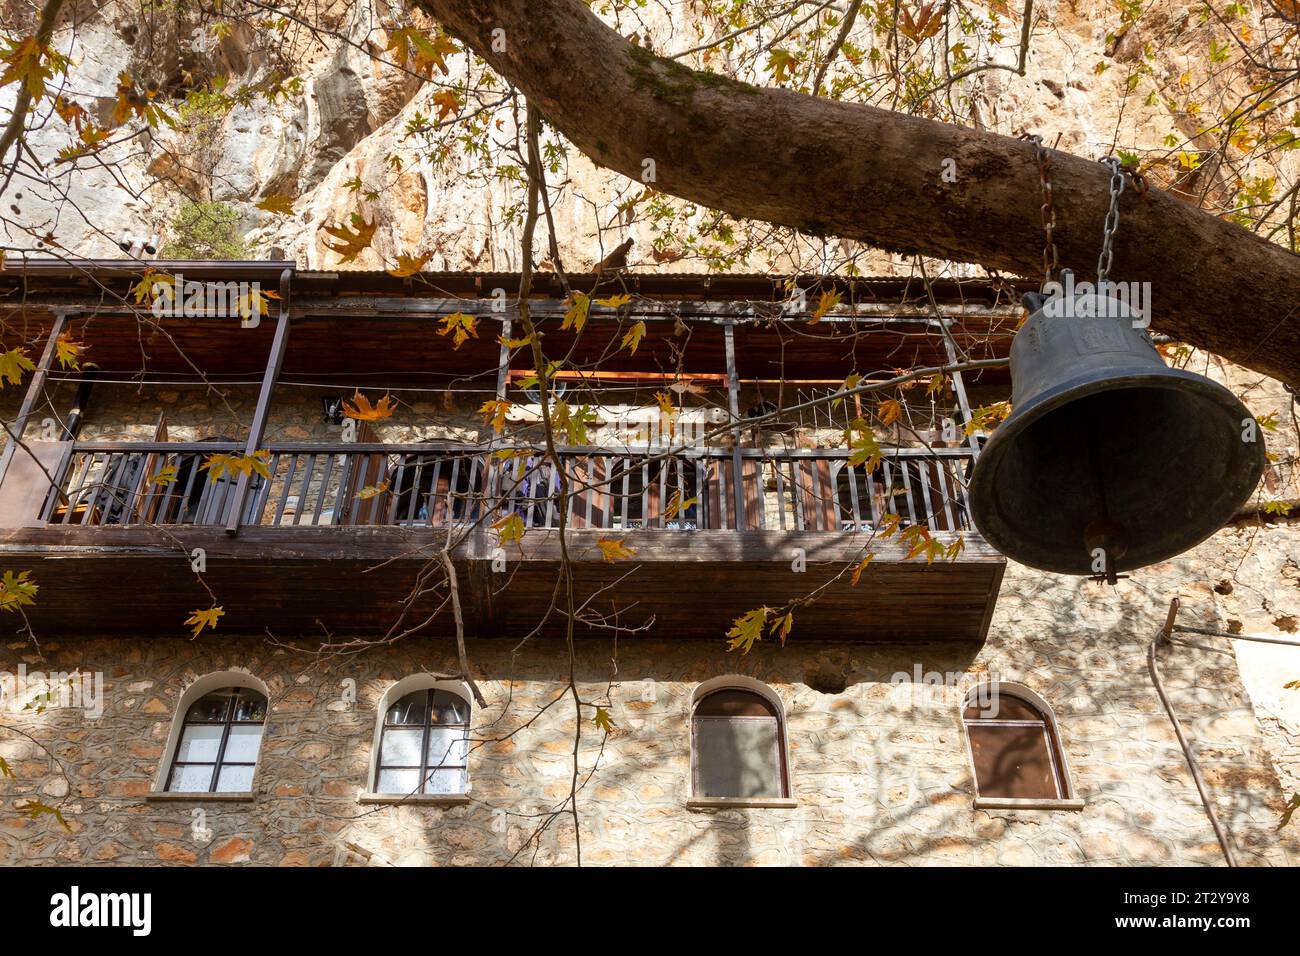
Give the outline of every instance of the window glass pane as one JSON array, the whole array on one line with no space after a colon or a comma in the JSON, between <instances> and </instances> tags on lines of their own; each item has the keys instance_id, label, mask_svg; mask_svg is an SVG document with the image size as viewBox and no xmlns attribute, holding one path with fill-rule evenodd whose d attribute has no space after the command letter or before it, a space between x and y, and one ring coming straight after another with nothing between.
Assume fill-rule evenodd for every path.
<instances>
[{"instance_id":1,"label":"window glass pane","mask_svg":"<svg viewBox=\"0 0 1300 956\"><path fill-rule=\"evenodd\" d=\"M420 779L420 772L417 768L410 770L380 770L377 788L378 793L407 795L417 792Z\"/></svg>"},{"instance_id":2,"label":"window glass pane","mask_svg":"<svg viewBox=\"0 0 1300 956\"><path fill-rule=\"evenodd\" d=\"M463 766L466 762L467 744L463 729L443 729L435 727L431 729L428 750L428 766L433 767L441 765Z\"/></svg>"},{"instance_id":3,"label":"window glass pane","mask_svg":"<svg viewBox=\"0 0 1300 956\"><path fill-rule=\"evenodd\" d=\"M426 781L425 794L455 794L464 793L466 789L466 772L462 769L439 769L431 772Z\"/></svg>"},{"instance_id":4,"label":"window glass pane","mask_svg":"<svg viewBox=\"0 0 1300 956\"><path fill-rule=\"evenodd\" d=\"M695 733L695 766L696 795L703 797L782 797L783 793L778 725L776 719L754 718L698 718L694 721Z\"/></svg>"},{"instance_id":5,"label":"window glass pane","mask_svg":"<svg viewBox=\"0 0 1300 956\"><path fill-rule=\"evenodd\" d=\"M699 716L727 717L746 716L775 718L777 714L771 703L760 695L742 690L731 689L716 692L708 695L697 703L695 713Z\"/></svg>"},{"instance_id":6,"label":"window glass pane","mask_svg":"<svg viewBox=\"0 0 1300 956\"><path fill-rule=\"evenodd\" d=\"M189 725L184 728L175 759L179 762L215 762L218 755L221 737L225 729L223 725Z\"/></svg>"},{"instance_id":7,"label":"window glass pane","mask_svg":"<svg viewBox=\"0 0 1300 956\"><path fill-rule=\"evenodd\" d=\"M191 705L186 716L186 721L224 721L233 691L229 688L207 694Z\"/></svg>"},{"instance_id":8,"label":"window glass pane","mask_svg":"<svg viewBox=\"0 0 1300 956\"><path fill-rule=\"evenodd\" d=\"M1043 719L1038 710L1026 702L1006 692L990 693L968 703L964 713L966 719L1030 720L1039 721Z\"/></svg>"},{"instance_id":9,"label":"window glass pane","mask_svg":"<svg viewBox=\"0 0 1300 956\"><path fill-rule=\"evenodd\" d=\"M233 716L233 720L240 721L264 721L266 714L266 699L255 691L245 690L239 696L236 702Z\"/></svg>"},{"instance_id":10,"label":"window glass pane","mask_svg":"<svg viewBox=\"0 0 1300 956\"><path fill-rule=\"evenodd\" d=\"M207 792L211 784L213 771L213 765L199 765L197 766L178 766L174 768L168 790L172 792Z\"/></svg>"},{"instance_id":11,"label":"window glass pane","mask_svg":"<svg viewBox=\"0 0 1300 956\"><path fill-rule=\"evenodd\" d=\"M426 723L427 699L429 693L425 690L421 690L401 698L398 702L390 707L386 716L386 723L393 724L422 724Z\"/></svg>"},{"instance_id":12,"label":"window glass pane","mask_svg":"<svg viewBox=\"0 0 1300 956\"><path fill-rule=\"evenodd\" d=\"M235 724L231 725L223 760L230 762L256 762L263 734L263 724Z\"/></svg>"},{"instance_id":13,"label":"window glass pane","mask_svg":"<svg viewBox=\"0 0 1300 956\"><path fill-rule=\"evenodd\" d=\"M424 732L422 728L408 729L386 728L383 733L380 760L380 764L386 766L412 766L419 767L421 760L420 750Z\"/></svg>"},{"instance_id":14,"label":"window glass pane","mask_svg":"<svg viewBox=\"0 0 1300 956\"><path fill-rule=\"evenodd\" d=\"M218 777L217 792L247 792L251 790L254 771L254 766L234 766L222 765Z\"/></svg>"},{"instance_id":15,"label":"window glass pane","mask_svg":"<svg viewBox=\"0 0 1300 956\"><path fill-rule=\"evenodd\" d=\"M434 694L434 714L432 722L436 724L459 723L468 723L468 703L458 696L445 691L438 690Z\"/></svg>"},{"instance_id":16,"label":"window glass pane","mask_svg":"<svg viewBox=\"0 0 1300 956\"><path fill-rule=\"evenodd\" d=\"M1060 796L1051 763L1045 726L998 726L975 721L967 725L976 772L978 792L981 796L1024 799L1052 799Z\"/></svg>"}]
</instances>

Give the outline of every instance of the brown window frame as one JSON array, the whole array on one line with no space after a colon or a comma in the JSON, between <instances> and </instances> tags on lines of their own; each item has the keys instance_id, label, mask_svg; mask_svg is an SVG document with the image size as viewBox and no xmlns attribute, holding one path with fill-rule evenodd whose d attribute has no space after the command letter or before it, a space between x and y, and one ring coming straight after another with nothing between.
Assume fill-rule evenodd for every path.
<instances>
[{"instance_id":1,"label":"brown window frame","mask_svg":"<svg viewBox=\"0 0 1300 956\"><path fill-rule=\"evenodd\" d=\"M690 719L691 746L690 759L690 791L692 799L728 800L740 802L773 799L789 800L791 791L785 723L782 708L764 694L749 687L733 685L727 685L714 688L696 699L692 705ZM779 761L779 794L775 797L747 797L743 796L707 797L700 792L697 770L700 753L696 735L698 722L704 720L774 720ZM700 715L699 710L710 699L725 693L742 694L757 700L768 713L761 715Z\"/></svg>"},{"instance_id":2,"label":"brown window frame","mask_svg":"<svg viewBox=\"0 0 1300 956\"><path fill-rule=\"evenodd\" d=\"M971 716L967 714L973 704L969 693L962 705L962 722L977 800L1026 802L1031 803L1070 803L1076 800L1068 768L1061 746L1054 718L1049 707L1015 688L997 684L995 689L999 699L1006 698L1016 701L1037 716L1033 718L1010 718ZM1050 796L1016 797L1000 793L990 793L981 786L980 767L971 730L973 726L983 728L1039 728L1043 735L1049 770L1055 794Z\"/></svg>"}]
</instances>

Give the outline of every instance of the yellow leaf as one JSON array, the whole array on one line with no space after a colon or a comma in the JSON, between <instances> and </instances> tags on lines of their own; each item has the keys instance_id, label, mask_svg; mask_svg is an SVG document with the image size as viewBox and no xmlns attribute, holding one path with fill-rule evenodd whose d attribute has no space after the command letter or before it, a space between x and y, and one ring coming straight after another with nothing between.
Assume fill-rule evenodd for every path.
<instances>
[{"instance_id":1,"label":"yellow leaf","mask_svg":"<svg viewBox=\"0 0 1300 956\"><path fill-rule=\"evenodd\" d=\"M394 414L395 404L387 392L379 401L372 405L368 398L357 389L351 402L345 400L343 404L343 411L344 415L357 421L378 421L388 419Z\"/></svg>"},{"instance_id":2,"label":"yellow leaf","mask_svg":"<svg viewBox=\"0 0 1300 956\"><path fill-rule=\"evenodd\" d=\"M865 470L874 471L883 460L883 453L875 436L869 425L859 419L853 423L853 427L845 434L851 452L848 462L849 467L865 466Z\"/></svg>"},{"instance_id":3,"label":"yellow leaf","mask_svg":"<svg viewBox=\"0 0 1300 956\"><path fill-rule=\"evenodd\" d=\"M50 48L40 43L35 35L22 38L10 40L7 47L0 55L0 59L7 67L0 77L0 88L16 81L24 83L31 98L36 101L44 97L46 81L53 77L51 65L55 59Z\"/></svg>"},{"instance_id":4,"label":"yellow leaf","mask_svg":"<svg viewBox=\"0 0 1300 956\"><path fill-rule=\"evenodd\" d=\"M693 506L698 503L698 497L691 497L682 502L680 490L674 490L665 508L665 517L670 520L677 518L679 514L688 510Z\"/></svg>"},{"instance_id":5,"label":"yellow leaf","mask_svg":"<svg viewBox=\"0 0 1300 956\"><path fill-rule=\"evenodd\" d=\"M635 353L647 330L645 322L641 320L637 320L632 326L622 339L620 348L630 348L631 355Z\"/></svg>"},{"instance_id":6,"label":"yellow leaf","mask_svg":"<svg viewBox=\"0 0 1300 956\"><path fill-rule=\"evenodd\" d=\"M561 329L566 330L571 328L580 331L584 328L587 320L590 306L590 300L586 294L575 290L572 294L572 298L563 318Z\"/></svg>"},{"instance_id":7,"label":"yellow leaf","mask_svg":"<svg viewBox=\"0 0 1300 956\"><path fill-rule=\"evenodd\" d=\"M388 274L395 277L404 278L418 274L429 260L429 256L414 257L406 255L398 255L396 267L388 269Z\"/></svg>"},{"instance_id":8,"label":"yellow leaf","mask_svg":"<svg viewBox=\"0 0 1300 956\"><path fill-rule=\"evenodd\" d=\"M530 344L533 340L531 334L518 339L507 339L503 336L498 336L499 343L510 350L518 349Z\"/></svg>"},{"instance_id":9,"label":"yellow leaf","mask_svg":"<svg viewBox=\"0 0 1300 956\"><path fill-rule=\"evenodd\" d=\"M888 426L898 421L902 415L902 403L895 399L887 399L881 401L878 410L878 415L883 425Z\"/></svg>"},{"instance_id":10,"label":"yellow leaf","mask_svg":"<svg viewBox=\"0 0 1300 956\"><path fill-rule=\"evenodd\" d=\"M12 612L23 606L34 605L39 586L30 579L30 571L24 570L15 575L13 571L5 571L0 581L0 610Z\"/></svg>"},{"instance_id":11,"label":"yellow leaf","mask_svg":"<svg viewBox=\"0 0 1300 956\"><path fill-rule=\"evenodd\" d=\"M822 293L819 298L817 307L810 318L810 324L815 324L821 321L828 313L832 309L836 307L841 303L842 297L840 293L835 291L828 291Z\"/></svg>"},{"instance_id":12,"label":"yellow leaf","mask_svg":"<svg viewBox=\"0 0 1300 956\"><path fill-rule=\"evenodd\" d=\"M359 213L352 213L349 218L350 226L336 225L323 227L324 231L339 241L334 243L324 242L326 248L341 255L341 263L351 262L370 245L378 224L369 222Z\"/></svg>"},{"instance_id":13,"label":"yellow leaf","mask_svg":"<svg viewBox=\"0 0 1300 956\"><path fill-rule=\"evenodd\" d=\"M220 478L224 476L235 477L242 475L250 476L255 473L269 480L270 475L267 463L270 458L270 452L261 449L252 455L215 453L206 457L199 469L208 471L212 478Z\"/></svg>"},{"instance_id":14,"label":"yellow leaf","mask_svg":"<svg viewBox=\"0 0 1300 956\"><path fill-rule=\"evenodd\" d=\"M35 365L27 356L24 350L20 347L16 347L7 351L0 352L0 389L6 382L17 385L21 383L23 371L34 371Z\"/></svg>"},{"instance_id":15,"label":"yellow leaf","mask_svg":"<svg viewBox=\"0 0 1300 956\"><path fill-rule=\"evenodd\" d=\"M629 303L632 299L631 294L623 294L595 300L597 304L612 309L617 309Z\"/></svg>"},{"instance_id":16,"label":"yellow leaf","mask_svg":"<svg viewBox=\"0 0 1300 956\"><path fill-rule=\"evenodd\" d=\"M612 721L608 711L601 707L597 707L596 713L594 719L595 726L608 734L612 729Z\"/></svg>"},{"instance_id":17,"label":"yellow leaf","mask_svg":"<svg viewBox=\"0 0 1300 956\"><path fill-rule=\"evenodd\" d=\"M256 204L257 208L277 214L284 215L293 215L294 200L292 197L284 196L269 196Z\"/></svg>"},{"instance_id":18,"label":"yellow leaf","mask_svg":"<svg viewBox=\"0 0 1300 956\"><path fill-rule=\"evenodd\" d=\"M860 580L862 575L874 557L874 552L867 552L855 568L851 577L851 586L856 587Z\"/></svg>"},{"instance_id":19,"label":"yellow leaf","mask_svg":"<svg viewBox=\"0 0 1300 956\"><path fill-rule=\"evenodd\" d=\"M729 651L741 650L743 654L748 654L754 644L762 638L762 634L772 609L767 607L760 607L749 611L736 619L727 634Z\"/></svg>"},{"instance_id":20,"label":"yellow leaf","mask_svg":"<svg viewBox=\"0 0 1300 956\"><path fill-rule=\"evenodd\" d=\"M149 480L150 483L160 486L164 486L175 482L178 477L178 468L174 465L167 465L162 468L154 475Z\"/></svg>"},{"instance_id":21,"label":"yellow leaf","mask_svg":"<svg viewBox=\"0 0 1300 956\"><path fill-rule=\"evenodd\" d=\"M193 626L192 639L197 637L205 627L215 629L219 619L225 613L223 607L215 606L207 610L195 610L191 612L191 616L185 621L186 625Z\"/></svg>"},{"instance_id":22,"label":"yellow leaf","mask_svg":"<svg viewBox=\"0 0 1300 956\"><path fill-rule=\"evenodd\" d=\"M512 406L508 401L492 399L483 403L479 411L491 424L495 432L499 433L503 431L506 420L506 415Z\"/></svg>"},{"instance_id":23,"label":"yellow leaf","mask_svg":"<svg viewBox=\"0 0 1300 956\"><path fill-rule=\"evenodd\" d=\"M498 520L491 525L492 529L498 531L498 542L502 545L512 542L521 542L525 529L525 525L521 516L516 513L511 513Z\"/></svg>"},{"instance_id":24,"label":"yellow leaf","mask_svg":"<svg viewBox=\"0 0 1300 956\"><path fill-rule=\"evenodd\" d=\"M388 491L391 483L387 480L376 486L367 486L362 489L354 496L363 501L372 499Z\"/></svg>"},{"instance_id":25,"label":"yellow leaf","mask_svg":"<svg viewBox=\"0 0 1300 956\"><path fill-rule=\"evenodd\" d=\"M625 545L623 539L598 538L597 545L601 552L603 560L610 563L620 559L627 559L635 556L636 552Z\"/></svg>"},{"instance_id":26,"label":"yellow leaf","mask_svg":"<svg viewBox=\"0 0 1300 956\"><path fill-rule=\"evenodd\" d=\"M444 336L449 334L453 335L453 346L456 350L471 337L477 337L477 317L460 312L455 312L444 317L438 334Z\"/></svg>"}]
</instances>

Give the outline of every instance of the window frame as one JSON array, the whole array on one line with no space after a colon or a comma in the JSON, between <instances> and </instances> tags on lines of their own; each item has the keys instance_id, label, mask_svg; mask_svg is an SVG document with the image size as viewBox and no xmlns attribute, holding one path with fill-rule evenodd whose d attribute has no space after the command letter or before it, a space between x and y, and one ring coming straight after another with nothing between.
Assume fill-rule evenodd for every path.
<instances>
[{"instance_id":1,"label":"window frame","mask_svg":"<svg viewBox=\"0 0 1300 956\"><path fill-rule=\"evenodd\" d=\"M752 808L792 808L798 805L794 792L790 761L788 725L784 706L779 696L768 686L754 679L737 675L730 675L705 681L696 687L688 701L687 720L688 754L686 788L688 808L697 809ZM729 690L750 693L764 700L775 712L780 769L780 797L707 797L696 794L696 773L697 757L695 741L696 712L700 704L715 693Z\"/></svg>"},{"instance_id":2,"label":"window frame","mask_svg":"<svg viewBox=\"0 0 1300 956\"><path fill-rule=\"evenodd\" d=\"M1043 698L1022 684L1002 681L982 681L963 696L958 713L970 771L976 809L1082 809L1085 804L1075 791L1062 739L1053 709ZM1018 798L982 795L970 730L971 723L999 726L1040 726L1044 732L1050 766L1059 796L1052 798ZM1038 714L1039 720L966 718L966 710L981 698L987 699L990 693L1017 699Z\"/></svg>"},{"instance_id":3,"label":"window frame","mask_svg":"<svg viewBox=\"0 0 1300 956\"><path fill-rule=\"evenodd\" d=\"M174 710L167 739L150 792L145 797L151 801L251 801L255 799L262 770L261 758L265 742L270 732L271 696L268 687L253 675L239 671L221 671L207 674L194 681L181 693ZM191 707L206 695L224 689L253 692L264 698L266 711L261 723L262 735L249 789L244 791L174 791L167 789L171 782L181 741L188 722L186 718ZM227 712L227 720L209 788L215 786L228 738L228 730L233 711L231 707ZM247 766L247 762L239 761L229 765ZM194 722L213 726L218 722ZM188 761L196 765L204 762ZM233 721L240 724L253 722Z\"/></svg>"},{"instance_id":4,"label":"window frame","mask_svg":"<svg viewBox=\"0 0 1300 956\"><path fill-rule=\"evenodd\" d=\"M358 802L373 804L415 804L454 805L468 803L473 786L470 764L470 741L474 715L474 700L466 683L446 680L427 674L415 674L397 681L387 689L378 702L365 786L358 798ZM403 769L382 765L382 745L388 711L403 698L420 691L430 695L426 700L426 708L431 704L431 695L437 691L447 692L459 698L468 713L463 726L467 743L464 767L464 790L458 793L442 794L418 792L412 793L382 793L377 790L380 769ZM421 728L421 773L426 771L428 757L427 750L431 728L437 726L457 727L461 724L434 725L430 711L426 710L426 719ZM426 780L420 777L421 792ZM421 725L393 725L413 728Z\"/></svg>"}]
</instances>

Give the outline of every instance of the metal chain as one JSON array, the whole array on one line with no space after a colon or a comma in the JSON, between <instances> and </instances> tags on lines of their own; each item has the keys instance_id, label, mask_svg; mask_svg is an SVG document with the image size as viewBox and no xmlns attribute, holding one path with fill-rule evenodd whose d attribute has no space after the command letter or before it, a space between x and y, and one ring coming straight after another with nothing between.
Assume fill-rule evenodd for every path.
<instances>
[{"instance_id":1,"label":"metal chain","mask_svg":"<svg viewBox=\"0 0 1300 956\"><path fill-rule=\"evenodd\" d=\"M1034 134L1024 134L1023 138L1034 144L1040 177L1040 182L1043 200L1040 210L1040 219L1046 243L1043 251L1044 287L1052 281L1053 276L1059 268L1059 259L1053 236L1056 220L1052 193L1051 158L1049 151L1044 147L1041 136Z\"/></svg>"},{"instance_id":2,"label":"metal chain","mask_svg":"<svg viewBox=\"0 0 1300 956\"><path fill-rule=\"evenodd\" d=\"M1112 264L1113 252L1113 239L1119 223L1119 198L1124 189L1124 173L1120 159L1113 157L1106 157L1100 161L1110 169L1109 194L1109 209L1104 223L1102 247L1097 266L1097 281L1099 286L1106 280Z\"/></svg>"}]
</instances>

